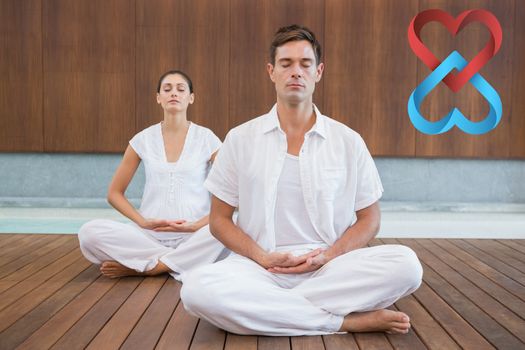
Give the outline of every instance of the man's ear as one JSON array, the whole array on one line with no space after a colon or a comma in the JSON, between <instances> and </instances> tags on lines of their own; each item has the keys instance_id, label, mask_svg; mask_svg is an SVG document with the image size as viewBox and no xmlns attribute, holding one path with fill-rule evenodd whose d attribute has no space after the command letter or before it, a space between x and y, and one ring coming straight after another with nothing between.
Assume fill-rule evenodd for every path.
<instances>
[{"instance_id":1,"label":"man's ear","mask_svg":"<svg viewBox=\"0 0 525 350\"><path fill-rule=\"evenodd\" d=\"M324 69L324 63L321 63L317 66L316 71L316 82L319 82L321 80Z\"/></svg>"},{"instance_id":2,"label":"man's ear","mask_svg":"<svg viewBox=\"0 0 525 350\"><path fill-rule=\"evenodd\" d=\"M274 70L274 66L270 63L268 63L267 66L267 71L272 82L274 82L273 74Z\"/></svg>"}]
</instances>

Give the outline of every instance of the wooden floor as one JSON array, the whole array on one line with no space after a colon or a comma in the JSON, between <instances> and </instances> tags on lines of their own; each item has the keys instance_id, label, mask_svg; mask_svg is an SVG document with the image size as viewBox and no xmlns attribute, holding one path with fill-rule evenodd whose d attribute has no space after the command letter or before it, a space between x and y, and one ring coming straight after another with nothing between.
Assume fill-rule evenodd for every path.
<instances>
[{"instance_id":1,"label":"wooden floor","mask_svg":"<svg viewBox=\"0 0 525 350\"><path fill-rule=\"evenodd\" d=\"M302 337L269 337L239 336L227 333L186 313L179 299L180 283L166 277L109 279L101 276L97 268L81 257L76 236L71 235L0 235L0 349L81 349L234 349L412 349L525 349L525 240L432 240L426 239L376 240L373 245L388 243L401 243L414 248L424 266L424 282L418 291L396 303L395 307L411 316L412 328L409 334L392 336L379 333Z\"/></svg>"}]
</instances>

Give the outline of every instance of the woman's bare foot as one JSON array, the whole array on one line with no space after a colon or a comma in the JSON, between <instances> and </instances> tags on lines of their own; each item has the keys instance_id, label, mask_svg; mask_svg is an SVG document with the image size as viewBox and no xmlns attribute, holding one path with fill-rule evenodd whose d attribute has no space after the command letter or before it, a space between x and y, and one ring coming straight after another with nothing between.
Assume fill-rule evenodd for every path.
<instances>
[{"instance_id":1,"label":"woman's bare foot","mask_svg":"<svg viewBox=\"0 0 525 350\"><path fill-rule=\"evenodd\" d=\"M110 278L115 278L129 276L136 276L143 275L143 273L138 272L123 265L115 261L104 261L101 265L100 270L103 275Z\"/></svg>"},{"instance_id":2,"label":"woman's bare foot","mask_svg":"<svg viewBox=\"0 0 525 350\"><path fill-rule=\"evenodd\" d=\"M391 334L404 334L408 333L410 326L409 317L404 313L386 309L360 313L352 313L346 316L341 327L340 331L349 332L377 332L382 331Z\"/></svg>"},{"instance_id":3,"label":"woman's bare foot","mask_svg":"<svg viewBox=\"0 0 525 350\"><path fill-rule=\"evenodd\" d=\"M166 265L160 262L151 270L144 272L138 272L119 263L115 261L104 261L101 265L100 270L103 275L112 278L116 278L128 276L152 276L157 275L171 271Z\"/></svg>"}]
</instances>

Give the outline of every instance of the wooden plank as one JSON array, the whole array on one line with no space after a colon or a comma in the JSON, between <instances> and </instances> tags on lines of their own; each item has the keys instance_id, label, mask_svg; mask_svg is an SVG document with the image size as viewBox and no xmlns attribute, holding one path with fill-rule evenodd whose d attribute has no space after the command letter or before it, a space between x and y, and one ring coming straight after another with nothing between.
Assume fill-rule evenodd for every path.
<instances>
[{"instance_id":1,"label":"wooden plank","mask_svg":"<svg viewBox=\"0 0 525 350\"><path fill-rule=\"evenodd\" d=\"M121 281L114 279L110 279L104 276L100 276L97 280L77 296L62 309L52 317L41 327L36 331L20 345L19 349L36 349L49 348L61 337L99 301L116 283Z\"/></svg>"},{"instance_id":2,"label":"wooden plank","mask_svg":"<svg viewBox=\"0 0 525 350\"><path fill-rule=\"evenodd\" d=\"M257 350L257 336L249 336L237 335L229 333L227 334L226 343L224 349L227 350Z\"/></svg>"},{"instance_id":3,"label":"wooden plank","mask_svg":"<svg viewBox=\"0 0 525 350\"><path fill-rule=\"evenodd\" d=\"M520 244L513 240L507 239L503 240L498 240L496 241L511 248L515 250L520 252L525 255L525 246Z\"/></svg>"},{"instance_id":4,"label":"wooden plank","mask_svg":"<svg viewBox=\"0 0 525 350\"><path fill-rule=\"evenodd\" d=\"M42 284L14 302L2 310L2 318L0 321L0 331L2 331L8 327L43 301L57 291L83 271L87 269L92 264L83 259L79 259L78 262L71 264Z\"/></svg>"},{"instance_id":5,"label":"wooden plank","mask_svg":"<svg viewBox=\"0 0 525 350\"><path fill-rule=\"evenodd\" d=\"M68 236L61 236L47 244L47 245L37 250L32 251L0 267L0 279L30 264L32 266L42 257L53 251L59 247L68 243L70 244L70 251L77 245L76 241L76 237Z\"/></svg>"},{"instance_id":6,"label":"wooden plank","mask_svg":"<svg viewBox=\"0 0 525 350\"><path fill-rule=\"evenodd\" d=\"M452 254L453 254L459 259L478 271L521 299L525 301L525 288L520 284L488 265L480 261L471 255L463 251L456 246L446 240L440 239L431 241L433 242Z\"/></svg>"},{"instance_id":7,"label":"wooden plank","mask_svg":"<svg viewBox=\"0 0 525 350\"><path fill-rule=\"evenodd\" d=\"M133 329L120 348L121 350L142 349L153 349L157 343L172 315L180 299L179 295L181 284L176 280L169 278L159 292L137 324Z\"/></svg>"},{"instance_id":8,"label":"wooden plank","mask_svg":"<svg viewBox=\"0 0 525 350\"><path fill-rule=\"evenodd\" d=\"M224 346L225 342L226 333L222 330L211 324L205 320L200 319L196 329L195 334L190 347L190 350L222 350Z\"/></svg>"},{"instance_id":9,"label":"wooden plank","mask_svg":"<svg viewBox=\"0 0 525 350\"><path fill-rule=\"evenodd\" d=\"M191 315L185 310L183 304L179 302L169 322L161 336L155 349L178 350L185 350L189 349L190 345L198 323L198 318Z\"/></svg>"},{"instance_id":10,"label":"wooden plank","mask_svg":"<svg viewBox=\"0 0 525 350\"><path fill-rule=\"evenodd\" d=\"M358 345L360 349L375 350L393 349L391 344L388 341L384 333L355 333L354 336Z\"/></svg>"},{"instance_id":11,"label":"wooden plank","mask_svg":"<svg viewBox=\"0 0 525 350\"><path fill-rule=\"evenodd\" d=\"M38 246L39 242L41 244L45 243L45 239L52 237L48 235L24 235L24 237L15 244L13 244L1 250L0 255L0 266L10 261L11 261L24 254L28 252L26 251Z\"/></svg>"},{"instance_id":12,"label":"wooden plank","mask_svg":"<svg viewBox=\"0 0 525 350\"><path fill-rule=\"evenodd\" d=\"M411 19L418 11L418 0L405 0L401 8L395 1L369 0L350 1L344 0L328 1L325 10L325 25L327 29L325 48L325 69L324 73L325 87L324 99L325 113L344 123L361 134L373 155L389 156L415 156L415 138L416 132L409 119L406 110L407 100L411 90L417 86L417 58L408 48L406 36L407 27ZM401 139L399 133L404 134Z\"/></svg>"},{"instance_id":13,"label":"wooden plank","mask_svg":"<svg viewBox=\"0 0 525 350\"><path fill-rule=\"evenodd\" d=\"M140 277L127 277L119 280L111 290L107 293L72 327L52 346L52 349L84 349L111 318L120 307L134 291L144 278Z\"/></svg>"},{"instance_id":14,"label":"wooden plank","mask_svg":"<svg viewBox=\"0 0 525 350\"><path fill-rule=\"evenodd\" d=\"M96 336L89 344L88 349L96 350L103 348L109 348L118 349L125 340L133 328L150 304L166 281L168 275L162 275L145 278L127 299L119 309L104 326Z\"/></svg>"},{"instance_id":15,"label":"wooden plank","mask_svg":"<svg viewBox=\"0 0 525 350\"><path fill-rule=\"evenodd\" d=\"M522 318L525 319L525 302L521 300L500 286L493 282L485 276L469 266L431 241L425 240L415 240L417 242L460 274L465 278L477 286L479 289L484 291L509 309L513 311Z\"/></svg>"},{"instance_id":16,"label":"wooden plank","mask_svg":"<svg viewBox=\"0 0 525 350\"><path fill-rule=\"evenodd\" d=\"M2 248L8 246L15 243L16 241L21 239L24 238L24 235L18 234L0 234L0 248Z\"/></svg>"},{"instance_id":17,"label":"wooden plank","mask_svg":"<svg viewBox=\"0 0 525 350\"><path fill-rule=\"evenodd\" d=\"M39 305L21 318L0 334L0 348L5 349L12 349L19 345L68 303L91 284L95 280L100 276L100 272L96 266L93 265L84 271ZM2 311L2 323L7 318L6 314Z\"/></svg>"},{"instance_id":18,"label":"wooden plank","mask_svg":"<svg viewBox=\"0 0 525 350\"><path fill-rule=\"evenodd\" d=\"M449 241L461 249L467 252L471 255L509 277L518 282L525 287L525 273L524 273L494 257L486 253L478 248L470 244L463 240L455 239Z\"/></svg>"},{"instance_id":19,"label":"wooden plank","mask_svg":"<svg viewBox=\"0 0 525 350\"><path fill-rule=\"evenodd\" d=\"M525 42L521 34L525 32L525 2L517 0L515 1L514 22L514 42L511 44L513 49L513 73L511 78L512 82L512 88L511 93L512 97L511 104L508 110L512 113L509 118L506 118L511 131L510 136L510 157L525 159L525 137L522 136L525 134L525 118L522 116L525 115L525 99L521 96L525 96L525 66L523 63L523 57L525 57Z\"/></svg>"},{"instance_id":20,"label":"wooden plank","mask_svg":"<svg viewBox=\"0 0 525 350\"><path fill-rule=\"evenodd\" d=\"M290 337L278 337L258 336L258 350L291 350L291 342Z\"/></svg>"},{"instance_id":21,"label":"wooden plank","mask_svg":"<svg viewBox=\"0 0 525 350\"><path fill-rule=\"evenodd\" d=\"M124 0L100 0L86 1L48 0L43 2L42 19L43 38L44 104L44 149L48 152L123 152L135 130L135 23L135 3Z\"/></svg>"},{"instance_id":22,"label":"wooden plank","mask_svg":"<svg viewBox=\"0 0 525 350\"><path fill-rule=\"evenodd\" d=\"M214 131L219 138L223 138L229 129L228 120L230 94L235 93L229 85L230 75L230 1L220 0L200 0L156 1L154 7L148 0L136 0L136 87L135 92L137 124L137 131L162 120L164 114L155 99L158 80L161 74L169 70L176 69L182 70L192 78L196 102L187 109L189 119ZM243 101L244 104L252 101Z\"/></svg>"},{"instance_id":23,"label":"wooden plank","mask_svg":"<svg viewBox=\"0 0 525 350\"><path fill-rule=\"evenodd\" d=\"M324 350L325 348L322 336L304 336L300 337L290 337L292 350Z\"/></svg>"},{"instance_id":24,"label":"wooden plank","mask_svg":"<svg viewBox=\"0 0 525 350\"><path fill-rule=\"evenodd\" d=\"M43 256L26 265L21 268L11 272L12 269L5 265L5 269L0 269L2 277L0 283L5 282L9 282L9 285L12 285L12 282L20 281L33 276L43 269L52 264L59 259L61 259L68 254L77 249L78 245L75 241L71 240L62 245ZM0 287L0 292L5 291L6 287Z\"/></svg>"},{"instance_id":25,"label":"wooden plank","mask_svg":"<svg viewBox=\"0 0 525 350\"><path fill-rule=\"evenodd\" d=\"M78 248L47 266L33 275L22 281L16 281L9 280L4 282L13 284L9 288L0 294L0 310L1 310L39 286L44 282L58 273L68 266L82 259L80 251Z\"/></svg>"},{"instance_id":26,"label":"wooden plank","mask_svg":"<svg viewBox=\"0 0 525 350\"><path fill-rule=\"evenodd\" d=\"M424 282L417 291L413 294L415 298L452 338L464 349L493 349L494 347L453 309L444 301Z\"/></svg>"},{"instance_id":27,"label":"wooden plank","mask_svg":"<svg viewBox=\"0 0 525 350\"><path fill-rule=\"evenodd\" d=\"M43 83L42 64L42 0L28 0L24 1L12 0L2 0L0 4L0 72L0 132L0 151L5 152L29 151L36 152L43 152L43 127L42 104Z\"/></svg>"},{"instance_id":28,"label":"wooden plank","mask_svg":"<svg viewBox=\"0 0 525 350\"><path fill-rule=\"evenodd\" d=\"M447 276L441 277L433 268L426 264L426 256L430 254L421 246L411 240L404 239L398 240L383 239L384 242L399 242L414 249L424 264L424 281L444 300L455 310L493 345L498 348L519 348L523 342L519 339L503 326L494 319L494 311L490 308L488 309L467 297L469 293L469 288L477 289L471 285L466 288L462 282L465 279L459 278L459 283L455 283Z\"/></svg>"},{"instance_id":29,"label":"wooden plank","mask_svg":"<svg viewBox=\"0 0 525 350\"><path fill-rule=\"evenodd\" d=\"M520 250L503 243L501 240L491 240L491 243L498 247L496 249L503 252L507 255L513 257L513 258L522 262L525 262L525 254L522 250L521 252Z\"/></svg>"},{"instance_id":30,"label":"wooden plank","mask_svg":"<svg viewBox=\"0 0 525 350\"><path fill-rule=\"evenodd\" d=\"M354 336L350 333L351 334L344 334L324 335L323 338L326 350L337 350L341 349L352 350L360 350L355 340Z\"/></svg>"},{"instance_id":31,"label":"wooden plank","mask_svg":"<svg viewBox=\"0 0 525 350\"><path fill-rule=\"evenodd\" d=\"M407 313L409 315L411 324L413 329L428 348L443 349L460 349L460 348L451 336L443 328L413 296L407 296L397 301L396 304L400 311Z\"/></svg>"},{"instance_id":32,"label":"wooden plank","mask_svg":"<svg viewBox=\"0 0 525 350\"><path fill-rule=\"evenodd\" d=\"M231 5L230 85L229 127L232 128L257 116L267 113L276 101L276 93L275 88L267 73L266 66L269 61L269 50L274 33L281 27L292 24L299 24L307 27L313 31L323 47L324 52L325 8L325 0L289 0L285 1L275 0L254 1L232 0ZM323 114L327 114L323 107L324 103L323 89L325 78L322 78L320 82L316 84L313 100Z\"/></svg>"},{"instance_id":33,"label":"wooden plank","mask_svg":"<svg viewBox=\"0 0 525 350\"><path fill-rule=\"evenodd\" d=\"M516 243L524 247L525 247L525 239L514 239L509 241L512 241L510 242Z\"/></svg>"},{"instance_id":34,"label":"wooden plank","mask_svg":"<svg viewBox=\"0 0 525 350\"><path fill-rule=\"evenodd\" d=\"M483 240L469 240L468 243L482 250L486 253L491 255L520 271L525 271L525 263L517 259L509 253L509 250L504 248L500 243Z\"/></svg>"}]
</instances>

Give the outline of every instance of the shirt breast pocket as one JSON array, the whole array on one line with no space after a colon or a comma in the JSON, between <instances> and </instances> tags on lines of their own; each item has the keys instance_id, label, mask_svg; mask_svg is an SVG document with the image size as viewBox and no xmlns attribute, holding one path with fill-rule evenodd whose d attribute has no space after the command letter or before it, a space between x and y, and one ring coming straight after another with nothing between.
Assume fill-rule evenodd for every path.
<instances>
[{"instance_id":1,"label":"shirt breast pocket","mask_svg":"<svg viewBox=\"0 0 525 350\"><path fill-rule=\"evenodd\" d=\"M347 172L346 168L322 168L320 174L320 180L319 187L321 198L325 200L333 200L339 195L341 195L346 183L347 179Z\"/></svg>"}]
</instances>

